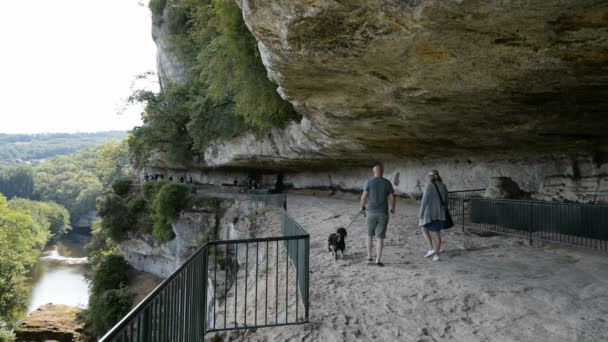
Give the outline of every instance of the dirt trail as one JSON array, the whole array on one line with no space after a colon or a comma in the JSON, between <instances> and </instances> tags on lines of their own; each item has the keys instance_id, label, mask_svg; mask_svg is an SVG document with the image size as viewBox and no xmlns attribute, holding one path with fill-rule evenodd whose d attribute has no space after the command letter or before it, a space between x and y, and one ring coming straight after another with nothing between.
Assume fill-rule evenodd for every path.
<instances>
[{"instance_id":1,"label":"dirt trail","mask_svg":"<svg viewBox=\"0 0 608 342\"><path fill-rule=\"evenodd\" d=\"M339 226L345 226L357 215L358 199L349 195L341 197L289 195L288 210L311 236L310 324L227 334L224 338L240 341L541 341L608 341L608 256L579 249L549 245L530 246L522 240L502 236L484 237L462 232L456 227L444 234L444 252L439 263L423 258L427 248L416 225L418 205L415 201L399 200L396 214L391 220L385 243L384 267L366 264L365 240L367 232L362 216L349 228L345 258L334 262L327 251L326 237Z\"/></svg>"}]
</instances>

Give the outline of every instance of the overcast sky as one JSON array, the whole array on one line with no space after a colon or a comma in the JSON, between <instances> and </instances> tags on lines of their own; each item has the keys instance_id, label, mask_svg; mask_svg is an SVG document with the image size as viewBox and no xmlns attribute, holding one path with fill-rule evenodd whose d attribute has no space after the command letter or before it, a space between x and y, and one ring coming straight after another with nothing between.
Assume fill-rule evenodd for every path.
<instances>
[{"instance_id":1,"label":"overcast sky","mask_svg":"<svg viewBox=\"0 0 608 342\"><path fill-rule=\"evenodd\" d=\"M83 132L114 130L126 130L140 124L140 108L132 108L122 115L116 113L130 93L131 83L136 75L155 70L156 49L151 37L150 16L147 4L142 7L137 0L0 0L2 7L0 17L0 133Z\"/></svg>"}]
</instances>

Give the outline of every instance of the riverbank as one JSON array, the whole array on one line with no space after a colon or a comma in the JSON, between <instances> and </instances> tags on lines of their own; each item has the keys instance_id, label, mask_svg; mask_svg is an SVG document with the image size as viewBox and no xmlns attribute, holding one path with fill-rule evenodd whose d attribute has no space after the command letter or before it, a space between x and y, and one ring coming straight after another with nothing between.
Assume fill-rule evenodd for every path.
<instances>
[{"instance_id":1,"label":"riverbank","mask_svg":"<svg viewBox=\"0 0 608 342\"><path fill-rule=\"evenodd\" d=\"M444 233L444 252L439 263L422 257L427 249L417 226L418 202L399 199L395 216L391 218L385 243L384 268L366 264L365 246L366 226L362 217L349 228L345 258L334 262L327 251L327 236L340 226L347 226L358 212L358 197L350 195L327 196L321 191L312 196L292 195L288 196L288 210L311 236L310 324L230 333L230 338L239 341L529 341L569 341L596 342L608 340L608 256L580 249L538 243L532 246L522 240L501 236L482 237L454 228Z\"/></svg>"}]
</instances>

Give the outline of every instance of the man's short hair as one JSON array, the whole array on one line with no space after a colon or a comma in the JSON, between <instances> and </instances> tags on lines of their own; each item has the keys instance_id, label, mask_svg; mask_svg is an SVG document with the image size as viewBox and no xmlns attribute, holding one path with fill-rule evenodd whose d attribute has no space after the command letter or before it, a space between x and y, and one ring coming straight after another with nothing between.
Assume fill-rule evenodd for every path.
<instances>
[{"instance_id":1,"label":"man's short hair","mask_svg":"<svg viewBox=\"0 0 608 342\"><path fill-rule=\"evenodd\" d=\"M380 162L378 162L374 164L373 168L374 170L377 166L379 170L381 172L383 172L383 164Z\"/></svg>"}]
</instances>

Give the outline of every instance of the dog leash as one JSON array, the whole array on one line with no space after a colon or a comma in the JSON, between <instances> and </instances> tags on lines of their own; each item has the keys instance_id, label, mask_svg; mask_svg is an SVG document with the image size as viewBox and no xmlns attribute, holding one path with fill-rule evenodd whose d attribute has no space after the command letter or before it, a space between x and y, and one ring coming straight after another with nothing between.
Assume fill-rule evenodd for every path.
<instances>
[{"instance_id":1,"label":"dog leash","mask_svg":"<svg viewBox=\"0 0 608 342\"><path fill-rule=\"evenodd\" d=\"M365 218L366 216L365 210L367 209L363 208L365 209L360 210L353 220L350 223L345 229L347 230L357 219L360 215L362 212Z\"/></svg>"}]
</instances>

